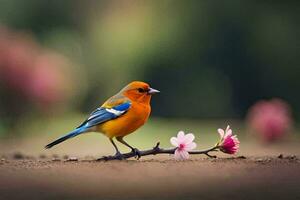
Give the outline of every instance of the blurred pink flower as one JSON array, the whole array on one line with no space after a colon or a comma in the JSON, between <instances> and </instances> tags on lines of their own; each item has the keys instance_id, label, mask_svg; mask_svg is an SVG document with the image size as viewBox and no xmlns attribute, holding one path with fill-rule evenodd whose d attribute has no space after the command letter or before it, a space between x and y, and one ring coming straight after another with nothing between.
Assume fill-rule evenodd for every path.
<instances>
[{"instance_id":1,"label":"blurred pink flower","mask_svg":"<svg viewBox=\"0 0 300 200\"><path fill-rule=\"evenodd\" d=\"M5 85L19 92L24 92L31 78L31 71L33 67L34 59L38 54L38 47L36 43L28 36L23 34L17 34L12 32L2 27L1 26L0 31L0 76L2 81L5 81Z\"/></svg>"},{"instance_id":2,"label":"blurred pink flower","mask_svg":"<svg viewBox=\"0 0 300 200\"><path fill-rule=\"evenodd\" d=\"M189 158L189 154L188 151L195 149L197 145L196 144L196 143L192 141L195 139L194 135L191 133L186 134L182 131L179 131L177 135L177 137L172 137L170 140L171 144L177 148L175 151L175 152L174 156L176 160L185 160Z\"/></svg>"},{"instance_id":3,"label":"blurred pink flower","mask_svg":"<svg viewBox=\"0 0 300 200\"><path fill-rule=\"evenodd\" d=\"M292 125L292 118L290 108L288 104L284 101L280 99L273 99L268 101L266 100L259 101L250 108L248 113L247 118L248 125L266 141L272 141L278 139L284 135L288 132Z\"/></svg>"},{"instance_id":4,"label":"blurred pink flower","mask_svg":"<svg viewBox=\"0 0 300 200\"><path fill-rule=\"evenodd\" d=\"M49 109L49 106L58 104L67 100L71 93L73 84L72 80L72 72L69 68L71 65L66 58L59 54L46 50L39 45L30 35L18 32L15 32L0 25L0 81L8 91L21 97L25 97L24 99L29 100L28 102L39 106L44 109Z\"/></svg>"},{"instance_id":5,"label":"blurred pink flower","mask_svg":"<svg viewBox=\"0 0 300 200\"><path fill-rule=\"evenodd\" d=\"M38 56L35 60L34 67L32 71L32 78L29 82L28 89L28 94L31 99L43 105L50 105L62 101L68 97L70 92L69 87L70 89L70 78L67 73L65 73L63 69L68 63L63 57L53 53L48 52Z\"/></svg>"},{"instance_id":6,"label":"blurred pink flower","mask_svg":"<svg viewBox=\"0 0 300 200\"><path fill-rule=\"evenodd\" d=\"M231 130L229 125L228 125L225 131L222 129L218 129L218 133L220 134L220 141L218 144L219 147L222 152L229 154L235 154L239 149L239 145L240 143L236 135L232 135L232 130Z\"/></svg>"}]
</instances>

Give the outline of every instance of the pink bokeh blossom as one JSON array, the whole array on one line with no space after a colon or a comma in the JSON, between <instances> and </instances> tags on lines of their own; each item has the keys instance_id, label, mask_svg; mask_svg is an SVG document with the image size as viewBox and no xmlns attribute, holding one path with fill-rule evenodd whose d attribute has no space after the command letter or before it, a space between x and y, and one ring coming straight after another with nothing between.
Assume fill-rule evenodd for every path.
<instances>
[{"instance_id":1,"label":"pink bokeh blossom","mask_svg":"<svg viewBox=\"0 0 300 200\"><path fill-rule=\"evenodd\" d=\"M36 105L43 110L47 110L63 102L67 102L71 96L73 84L72 77L72 72L70 66L72 65L67 58L62 55L44 48L28 34L14 31L0 25L0 82L4 87L5 90L10 92L11 94L16 94L15 96L11 95L11 98L18 98L22 97L24 101L32 105Z\"/></svg>"},{"instance_id":2,"label":"pink bokeh blossom","mask_svg":"<svg viewBox=\"0 0 300 200\"><path fill-rule=\"evenodd\" d=\"M51 52L47 52L36 57L34 65L34 69L32 71L32 78L28 84L27 92L30 98L34 101L40 104L49 105L60 102L67 98L69 95L70 89L69 91L70 78L63 70L66 66L67 61L61 56Z\"/></svg>"},{"instance_id":3,"label":"pink bokeh blossom","mask_svg":"<svg viewBox=\"0 0 300 200\"><path fill-rule=\"evenodd\" d=\"M286 134L291 128L292 124L292 117L290 108L288 104L284 101L280 99L273 99L268 101L264 100L259 101L250 108L247 117L247 121L250 128L256 132L263 140L268 142L273 141L280 138Z\"/></svg>"}]
</instances>

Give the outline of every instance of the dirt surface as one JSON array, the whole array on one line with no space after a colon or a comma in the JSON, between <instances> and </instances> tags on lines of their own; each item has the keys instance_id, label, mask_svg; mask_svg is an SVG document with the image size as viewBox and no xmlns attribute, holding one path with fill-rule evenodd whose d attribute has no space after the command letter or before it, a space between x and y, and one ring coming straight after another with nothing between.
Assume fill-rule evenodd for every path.
<instances>
[{"instance_id":1,"label":"dirt surface","mask_svg":"<svg viewBox=\"0 0 300 200\"><path fill-rule=\"evenodd\" d=\"M134 160L122 161L96 162L91 158L83 158L51 157L43 155L38 157L25 156L20 153L16 153L12 155L3 155L0 164L0 199L107 199L296 199L300 200L300 164L299 155L283 155L260 157L237 157L212 159L196 156L191 160L182 162L173 160L167 156L148 157L138 161Z\"/></svg>"}]
</instances>

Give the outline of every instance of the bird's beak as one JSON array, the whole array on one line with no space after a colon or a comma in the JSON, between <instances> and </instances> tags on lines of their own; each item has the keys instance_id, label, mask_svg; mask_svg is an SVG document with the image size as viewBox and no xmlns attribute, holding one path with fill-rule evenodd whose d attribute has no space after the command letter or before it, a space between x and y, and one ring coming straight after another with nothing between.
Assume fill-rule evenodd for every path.
<instances>
[{"instance_id":1,"label":"bird's beak","mask_svg":"<svg viewBox=\"0 0 300 200\"><path fill-rule=\"evenodd\" d=\"M160 91L152 88L150 88L148 92L148 94L152 95L153 94L160 93Z\"/></svg>"}]
</instances>

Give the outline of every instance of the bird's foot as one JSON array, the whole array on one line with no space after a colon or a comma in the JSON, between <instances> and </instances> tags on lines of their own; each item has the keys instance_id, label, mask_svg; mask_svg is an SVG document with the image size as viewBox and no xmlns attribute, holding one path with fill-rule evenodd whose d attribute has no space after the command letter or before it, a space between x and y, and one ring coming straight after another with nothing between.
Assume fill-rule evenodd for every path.
<instances>
[{"instance_id":1,"label":"bird's foot","mask_svg":"<svg viewBox=\"0 0 300 200\"><path fill-rule=\"evenodd\" d=\"M134 154L136 159L139 160L141 156L141 154L140 150L136 149L138 148L133 148L132 151Z\"/></svg>"},{"instance_id":2,"label":"bird's foot","mask_svg":"<svg viewBox=\"0 0 300 200\"><path fill-rule=\"evenodd\" d=\"M113 160L113 156L104 156L102 157L97 159L97 161L106 161Z\"/></svg>"},{"instance_id":3,"label":"bird's foot","mask_svg":"<svg viewBox=\"0 0 300 200\"><path fill-rule=\"evenodd\" d=\"M123 155L123 154L118 151L117 153L116 151L116 153L113 157L118 160L125 160L124 156Z\"/></svg>"},{"instance_id":4,"label":"bird's foot","mask_svg":"<svg viewBox=\"0 0 300 200\"><path fill-rule=\"evenodd\" d=\"M102 161L117 160L125 160L125 159L122 153L118 152L115 152L117 153L113 156L104 156L96 160L98 161Z\"/></svg>"}]
</instances>

